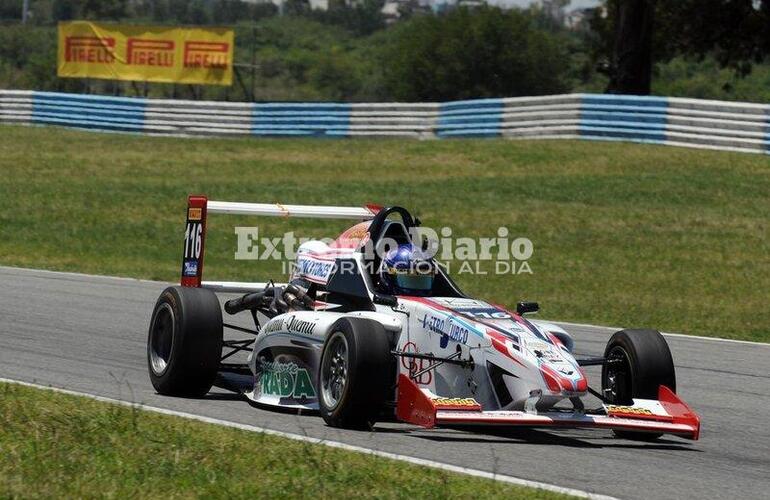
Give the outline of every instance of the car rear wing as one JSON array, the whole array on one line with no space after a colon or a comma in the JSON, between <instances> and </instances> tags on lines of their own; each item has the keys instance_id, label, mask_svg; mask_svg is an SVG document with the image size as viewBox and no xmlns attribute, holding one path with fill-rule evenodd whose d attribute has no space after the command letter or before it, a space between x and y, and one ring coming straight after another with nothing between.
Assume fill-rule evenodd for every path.
<instances>
[{"instance_id":1,"label":"car rear wing","mask_svg":"<svg viewBox=\"0 0 770 500\"><path fill-rule=\"evenodd\" d=\"M205 247L207 217L212 214L222 214L285 217L297 217L331 219L371 220L382 208L373 204L359 207L296 205L230 202L209 200L205 195L190 195L188 199L182 268L181 273L181 285L188 287L204 287L223 292L246 292L266 287L266 283L253 283L202 281Z\"/></svg>"}]
</instances>

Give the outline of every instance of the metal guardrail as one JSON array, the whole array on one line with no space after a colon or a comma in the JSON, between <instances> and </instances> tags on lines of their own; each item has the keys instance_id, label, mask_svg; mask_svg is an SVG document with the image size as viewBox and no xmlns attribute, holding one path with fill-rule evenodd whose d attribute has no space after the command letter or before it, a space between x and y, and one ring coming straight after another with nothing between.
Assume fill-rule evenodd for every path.
<instances>
[{"instance_id":1,"label":"metal guardrail","mask_svg":"<svg viewBox=\"0 0 770 500\"><path fill-rule=\"evenodd\" d=\"M0 90L0 122L64 126L97 130L188 136L244 135L263 136L452 138L457 137L564 138L643 142L746 152L770 153L770 105L664 97L582 94L472 100L441 103L243 103L132 98L29 91Z\"/></svg>"}]
</instances>

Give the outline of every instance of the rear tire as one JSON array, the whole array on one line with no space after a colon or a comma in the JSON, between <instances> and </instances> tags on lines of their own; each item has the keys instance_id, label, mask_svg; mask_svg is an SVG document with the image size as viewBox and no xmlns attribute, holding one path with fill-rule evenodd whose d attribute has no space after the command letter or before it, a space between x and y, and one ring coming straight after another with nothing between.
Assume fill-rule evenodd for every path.
<instances>
[{"instance_id":1,"label":"rear tire","mask_svg":"<svg viewBox=\"0 0 770 500\"><path fill-rule=\"evenodd\" d=\"M318 377L318 397L320 414L329 426L350 429L366 429L372 426L382 411L394 384L394 371L388 338L382 325L376 321L360 318L342 318L333 324L326 339L322 353Z\"/></svg>"},{"instance_id":2,"label":"rear tire","mask_svg":"<svg viewBox=\"0 0 770 500\"><path fill-rule=\"evenodd\" d=\"M223 328L220 304L215 294L209 290L198 288L175 286L164 290L156 303L150 323L147 346L147 354L149 375L153 386L160 394L174 396L199 397L206 394L210 389L217 375L221 356L223 337Z\"/></svg>"},{"instance_id":3,"label":"rear tire","mask_svg":"<svg viewBox=\"0 0 770 500\"><path fill-rule=\"evenodd\" d=\"M634 398L658 400L659 385L663 385L676 392L675 370L669 347L662 335L657 330L628 330L617 331L610 339L605 350L605 358L616 361L604 365L602 371L602 387L604 395L610 404L631 405ZM615 435L622 438L647 441L656 439L663 434L615 430Z\"/></svg>"}]
</instances>

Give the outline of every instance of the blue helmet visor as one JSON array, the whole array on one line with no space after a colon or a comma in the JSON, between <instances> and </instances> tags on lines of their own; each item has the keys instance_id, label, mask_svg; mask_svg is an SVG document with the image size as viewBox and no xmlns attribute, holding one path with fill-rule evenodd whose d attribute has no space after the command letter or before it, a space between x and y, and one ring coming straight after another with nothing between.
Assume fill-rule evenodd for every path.
<instances>
[{"instance_id":1,"label":"blue helmet visor","mask_svg":"<svg viewBox=\"0 0 770 500\"><path fill-rule=\"evenodd\" d=\"M423 291L432 289L433 278L433 274L396 274L395 279L396 283L399 288L410 290L419 290Z\"/></svg>"}]
</instances>

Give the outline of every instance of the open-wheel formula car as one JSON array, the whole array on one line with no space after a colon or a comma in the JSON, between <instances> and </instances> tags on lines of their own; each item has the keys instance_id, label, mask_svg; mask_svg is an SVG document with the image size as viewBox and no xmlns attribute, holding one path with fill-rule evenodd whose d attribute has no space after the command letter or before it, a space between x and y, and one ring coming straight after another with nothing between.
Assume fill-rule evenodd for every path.
<instances>
[{"instance_id":1,"label":"open-wheel formula car","mask_svg":"<svg viewBox=\"0 0 770 500\"><path fill-rule=\"evenodd\" d=\"M574 339L561 327L528 317L539 308L535 302L519 302L515 311L466 296L411 235L419 223L405 208L312 206L219 202L191 195L188 202L181 285L167 288L158 299L150 321L147 351L150 378L156 390L163 395L198 396L206 394L214 383L236 390L258 406L319 413L328 425L354 429L371 428L374 422L395 420L425 427L507 426L604 428L630 439L652 439L666 433L695 440L699 437L700 419L676 394L675 368L665 338L655 330L623 330L612 335L603 354L578 360L573 354ZM202 281L207 216L221 213L260 216L337 218L359 221L330 244L315 240L301 244L290 279L284 284ZM582 366L602 365L601 387L591 389ZM223 321L223 309L227 315L247 314L255 327L247 328ZM397 246L385 256L369 251L387 238ZM224 328L254 337L224 341ZM601 400L590 409L584 402L590 393ZM234 364L234 354L248 352L247 361ZM223 308L216 294L232 295ZM426 269L411 269L415 261Z\"/></svg>"}]
</instances>

